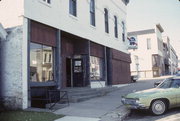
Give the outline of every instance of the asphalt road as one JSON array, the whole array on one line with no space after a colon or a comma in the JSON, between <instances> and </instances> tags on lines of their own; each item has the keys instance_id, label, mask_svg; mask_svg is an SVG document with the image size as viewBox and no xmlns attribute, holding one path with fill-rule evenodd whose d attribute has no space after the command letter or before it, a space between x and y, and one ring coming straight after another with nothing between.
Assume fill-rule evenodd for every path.
<instances>
[{"instance_id":1,"label":"asphalt road","mask_svg":"<svg viewBox=\"0 0 180 121\"><path fill-rule=\"evenodd\" d=\"M169 110L168 109L167 113L161 116L153 116L149 111L141 110L132 110L130 116L126 119L124 120L127 121L180 121L180 108L177 108ZM153 88L154 81L155 82L159 80L147 80L145 81L138 81L138 82L133 84L127 87L130 89L126 89L124 93L127 93L132 91L132 89L139 91L137 90L142 90L146 89Z\"/></svg>"}]
</instances>

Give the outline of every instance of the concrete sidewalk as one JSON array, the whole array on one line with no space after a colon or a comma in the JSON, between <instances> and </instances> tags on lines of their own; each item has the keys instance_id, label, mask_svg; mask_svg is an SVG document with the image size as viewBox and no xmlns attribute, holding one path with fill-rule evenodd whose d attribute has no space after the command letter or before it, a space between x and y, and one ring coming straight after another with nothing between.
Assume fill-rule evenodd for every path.
<instances>
[{"instance_id":1,"label":"concrete sidewalk","mask_svg":"<svg viewBox=\"0 0 180 121\"><path fill-rule=\"evenodd\" d=\"M58 114L62 114L66 115L64 118L56 120L59 121L68 121L66 120L71 121L70 118L75 118L74 120L72 119L72 121L75 121L79 116L79 121L82 119L85 121L89 121L89 118L93 118L92 121L99 121L100 118L101 120L102 121L119 121L125 118L129 112L130 111L125 108L124 107L121 102L121 96L124 95L122 89L126 87L128 85L124 85L126 86L120 88L120 89L110 93L105 96L91 99L83 102L75 103L71 103L70 106L57 110L53 113ZM86 116L87 120L84 119ZM69 117L69 116L73 116L74 117Z\"/></svg>"}]
</instances>

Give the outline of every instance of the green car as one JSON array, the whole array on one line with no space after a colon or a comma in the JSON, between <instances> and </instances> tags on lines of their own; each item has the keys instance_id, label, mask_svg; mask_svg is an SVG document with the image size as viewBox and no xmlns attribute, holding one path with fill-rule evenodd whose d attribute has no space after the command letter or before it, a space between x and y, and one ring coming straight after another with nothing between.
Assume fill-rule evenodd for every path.
<instances>
[{"instance_id":1,"label":"green car","mask_svg":"<svg viewBox=\"0 0 180 121\"><path fill-rule=\"evenodd\" d=\"M124 105L131 109L147 109L151 111L154 115L161 115L165 113L168 109L176 107L180 107L180 76L175 76L177 77L174 77L166 79L155 88L150 89L131 93L125 96L124 97L123 95L121 100Z\"/></svg>"}]
</instances>

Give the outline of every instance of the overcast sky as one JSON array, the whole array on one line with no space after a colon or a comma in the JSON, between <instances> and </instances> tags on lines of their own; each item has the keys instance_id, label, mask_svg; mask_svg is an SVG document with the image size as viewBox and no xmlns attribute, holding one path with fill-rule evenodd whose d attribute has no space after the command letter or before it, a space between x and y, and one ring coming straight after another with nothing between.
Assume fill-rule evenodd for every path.
<instances>
[{"instance_id":1,"label":"overcast sky","mask_svg":"<svg viewBox=\"0 0 180 121\"><path fill-rule=\"evenodd\" d=\"M176 51L180 60L180 1L178 0L130 0L130 2L127 7L127 30L130 31L141 30L145 29L149 29L153 28L156 23L160 23L164 30L163 36L169 36L171 43Z\"/></svg>"}]
</instances>

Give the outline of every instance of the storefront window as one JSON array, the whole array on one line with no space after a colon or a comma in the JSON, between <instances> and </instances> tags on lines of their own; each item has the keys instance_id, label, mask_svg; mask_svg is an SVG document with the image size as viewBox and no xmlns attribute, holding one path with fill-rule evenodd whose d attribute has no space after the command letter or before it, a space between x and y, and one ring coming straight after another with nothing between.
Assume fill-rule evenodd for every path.
<instances>
[{"instance_id":1,"label":"storefront window","mask_svg":"<svg viewBox=\"0 0 180 121\"><path fill-rule=\"evenodd\" d=\"M53 79L53 49L52 47L39 44L31 43L30 46L30 81L35 82L41 82L52 81Z\"/></svg>"},{"instance_id":2,"label":"storefront window","mask_svg":"<svg viewBox=\"0 0 180 121\"><path fill-rule=\"evenodd\" d=\"M90 76L91 80L103 80L103 59L97 57L91 56L90 59Z\"/></svg>"}]
</instances>

